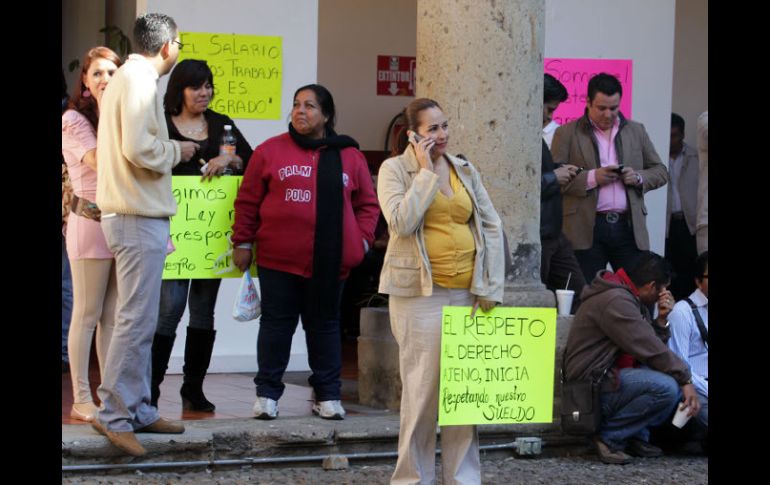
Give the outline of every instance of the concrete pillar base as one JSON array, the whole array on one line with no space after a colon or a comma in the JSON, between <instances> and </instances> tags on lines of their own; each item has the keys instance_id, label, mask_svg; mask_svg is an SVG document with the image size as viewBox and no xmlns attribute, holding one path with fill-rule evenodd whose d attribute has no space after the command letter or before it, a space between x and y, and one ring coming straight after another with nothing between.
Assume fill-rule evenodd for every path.
<instances>
[{"instance_id":1,"label":"concrete pillar base","mask_svg":"<svg viewBox=\"0 0 770 485\"><path fill-rule=\"evenodd\" d=\"M367 307L361 309L360 320L360 335L358 339L358 387L359 403L371 407L381 409L400 410L401 384L399 369L399 360L398 345L391 331L388 308Z\"/></svg>"},{"instance_id":2,"label":"concrete pillar base","mask_svg":"<svg viewBox=\"0 0 770 485\"><path fill-rule=\"evenodd\" d=\"M505 285L505 291L503 299L503 306L520 307L535 307L556 308L556 300L554 292L550 291L541 282L532 282L528 283L515 281L516 282L507 281Z\"/></svg>"}]
</instances>

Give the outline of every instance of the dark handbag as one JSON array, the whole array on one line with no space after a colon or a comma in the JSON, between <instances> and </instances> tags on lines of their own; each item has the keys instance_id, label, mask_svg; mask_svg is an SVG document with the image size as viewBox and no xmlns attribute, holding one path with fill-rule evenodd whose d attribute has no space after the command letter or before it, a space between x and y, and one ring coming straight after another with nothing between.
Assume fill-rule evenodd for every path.
<instances>
[{"instance_id":1,"label":"dark handbag","mask_svg":"<svg viewBox=\"0 0 770 485\"><path fill-rule=\"evenodd\" d=\"M564 370L562 367L561 402L561 428L564 433L576 435L590 435L595 434L599 427L601 420L600 389L601 382L606 370L596 379L584 379L567 382L564 381Z\"/></svg>"},{"instance_id":2,"label":"dark handbag","mask_svg":"<svg viewBox=\"0 0 770 485\"><path fill-rule=\"evenodd\" d=\"M561 416L561 428L564 433L578 435L594 435L600 425L601 415L598 384L589 379L574 381L562 383Z\"/></svg>"}]
</instances>

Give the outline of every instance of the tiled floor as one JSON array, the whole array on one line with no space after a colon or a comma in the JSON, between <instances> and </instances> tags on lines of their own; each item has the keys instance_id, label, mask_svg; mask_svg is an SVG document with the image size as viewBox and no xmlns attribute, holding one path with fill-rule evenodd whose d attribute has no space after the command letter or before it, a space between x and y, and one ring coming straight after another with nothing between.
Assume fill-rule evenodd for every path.
<instances>
[{"instance_id":1,"label":"tiled floor","mask_svg":"<svg viewBox=\"0 0 770 485\"><path fill-rule=\"evenodd\" d=\"M216 405L215 413L183 411L179 392L183 379L183 375L167 375L161 386L161 395L158 405L160 414L166 418L187 420L220 419L251 417L253 404L256 398L254 381L254 374L209 374L204 381L204 391L208 399ZM286 386L285 392L279 402L279 412L282 417L311 415L312 391L307 382L308 372L290 372L285 375L284 382ZM342 397L344 406L349 415L366 414L369 409L357 405L357 348L355 340L347 340L343 344ZM62 424L87 424L69 417L72 400L72 387L70 373L62 374ZM95 359L92 359L89 378L95 403L99 404L96 389L100 382L99 370Z\"/></svg>"}]
</instances>

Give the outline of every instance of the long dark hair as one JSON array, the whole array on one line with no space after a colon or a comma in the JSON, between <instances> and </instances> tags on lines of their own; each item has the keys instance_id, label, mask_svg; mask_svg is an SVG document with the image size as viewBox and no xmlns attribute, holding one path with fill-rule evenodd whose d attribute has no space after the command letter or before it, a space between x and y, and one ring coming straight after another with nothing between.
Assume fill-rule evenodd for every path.
<instances>
[{"instance_id":1,"label":"long dark hair","mask_svg":"<svg viewBox=\"0 0 770 485\"><path fill-rule=\"evenodd\" d=\"M99 46L89 50L85 55L81 64L82 66L77 82L69 99L67 108L75 110L84 116L92 125L96 129L98 125L98 106L95 98L92 92L88 97L82 95L87 89L83 80L90 66L94 60L102 58L111 61L118 67L122 64L120 57L113 51L107 47Z\"/></svg>"},{"instance_id":2,"label":"long dark hair","mask_svg":"<svg viewBox=\"0 0 770 485\"><path fill-rule=\"evenodd\" d=\"M393 140L391 148L391 156L396 156L402 153L408 146L407 130L417 131L418 125L418 116L421 111L431 108L436 108L441 109L440 105L434 100L427 98L417 98L408 104L404 109L402 113L406 124Z\"/></svg>"},{"instance_id":3,"label":"long dark hair","mask_svg":"<svg viewBox=\"0 0 770 485\"><path fill-rule=\"evenodd\" d=\"M300 87L296 90L292 100L296 100L297 96L301 91L308 90L313 91L324 115L328 118L324 126L326 133L325 137L334 132L334 128L336 121L336 111L333 98L328 89L321 85L317 84L311 84Z\"/></svg>"},{"instance_id":4,"label":"long dark hair","mask_svg":"<svg viewBox=\"0 0 770 485\"><path fill-rule=\"evenodd\" d=\"M185 59L177 64L171 74L164 97L164 108L166 113L172 115L179 115L182 110L184 99L184 91L188 86L196 89L201 87L207 80L214 89L213 75L206 61L190 59Z\"/></svg>"}]
</instances>

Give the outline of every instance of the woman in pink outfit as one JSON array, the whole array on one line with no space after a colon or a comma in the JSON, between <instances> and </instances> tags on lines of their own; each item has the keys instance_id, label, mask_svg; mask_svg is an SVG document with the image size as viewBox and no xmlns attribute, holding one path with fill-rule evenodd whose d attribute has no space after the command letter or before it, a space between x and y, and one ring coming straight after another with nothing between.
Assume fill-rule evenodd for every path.
<instances>
[{"instance_id":1,"label":"woman in pink outfit","mask_svg":"<svg viewBox=\"0 0 770 485\"><path fill-rule=\"evenodd\" d=\"M93 401L88 375L91 343L96 330L96 350L102 372L114 326L115 303L117 295L114 257L108 248L100 226L100 211L95 205L97 177L96 140L100 99L111 77L122 63L118 55L107 47L95 47L87 52L83 59L80 79L70 99L67 110L62 116L62 153L68 168L74 192L70 215L64 228L73 281L73 308L68 340L68 348L73 389L73 404L70 416L85 421L93 421L97 409Z\"/></svg>"}]
</instances>

